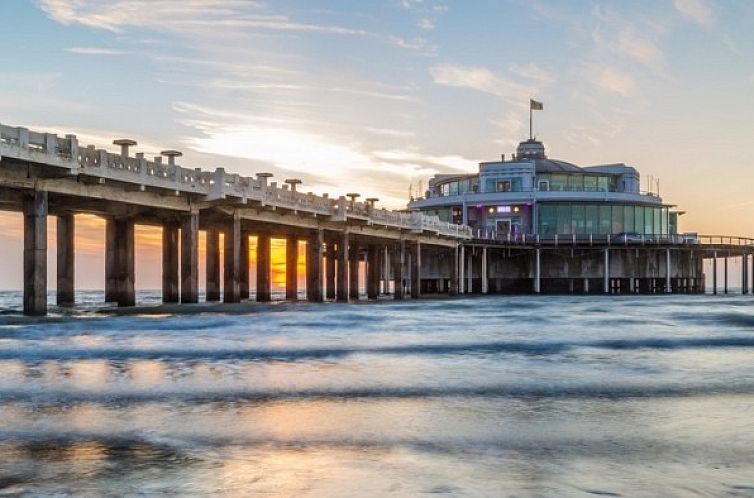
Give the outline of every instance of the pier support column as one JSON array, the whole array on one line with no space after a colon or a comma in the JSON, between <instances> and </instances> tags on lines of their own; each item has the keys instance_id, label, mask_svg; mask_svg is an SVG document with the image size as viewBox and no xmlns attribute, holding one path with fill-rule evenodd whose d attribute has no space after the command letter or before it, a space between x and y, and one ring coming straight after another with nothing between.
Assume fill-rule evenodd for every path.
<instances>
[{"instance_id":1,"label":"pier support column","mask_svg":"<svg viewBox=\"0 0 754 498\"><path fill-rule=\"evenodd\" d=\"M199 213L193 213L184 216L181 222L181 303L198 303L198 281L199 283L198 268L199 260L198 251Z\"/></svg>"},{"instance_id":2,"label":"pier support column","mask_svg":"<svg viewBox=\"0 0 754 498\"><path fill-rule=\"evenodd\" d=\"M713 295L717 295L717 254L715 251L713 254L713 280L712 278L713 285L712 283L713 289Z\"/></svg>"},{"instance_id":3,"label":"pier support column","mask_svg":"<svg viewBox=\"0 0 754 498\"><path fill-rule=\"evenodd\" d=\"M665 290L666 293L672 293L671 272L671 256L670 249L666 249L666 267Z\"/></svg>"},{"instance_id":4,"label":"pier support column","mask_svg":"<svg viewBox=\"0 0 754 498\"><path fill-rule=\"evenodd\" d=\"M211 228L206 231L206 302L220 301L220 233L216 228Z\"/></svg>"},{"instance_id":5,"label":"pier support column","mask_svg":"<svg viewBox=\"0 0 754 498\"><path fill-rule=\"evenodd\" d=\"M748 294L749 290L749 274L748 267L749 269L748 255L744 253L742 257L742 294Z\"/></svg>"},{"instance_id":6,"label":"pier support column","mask_svg":"<svg viewBox=\"0 0 754 498\"><path fill-rule=\"evenodd\" d=\"M375 299L379 296L380 276L380 252L377 246L373 245L369 245L367 251L367 295L368 299Z\"/></svg>"},{"instance_id":7,"label":"pier support column","mask_svg":"<svg viewBox=\"0 0 754 498\"><path fill-rule=\"evenodd\" d=\"M294 301L298 299L298 238L290 234L286 239L286 299L289 300ZM307 247L307 255L311 254ZM307 268L309 267L307 258ZM311 239L309 241L311 244Z\"/></svg>"},{"instance_id":8,"label":"pier support column","mask_svg":"<svg viewBox=\"0 0 754 498\"><path fill-rule=\"evenodd\" d=\"M75 225L74 217L71 213L57 216L57 306L72 306L75 300L74 296L75 260L75 245L74 241Z\"/></svg>"},{"instance_id":9,"label":"pier support column","mask_svg":"<svg viewBox=\"0 0 754 498\"><path fill-rule=\"evenodd\" d=\"M459 271L458 282L458 290L459 294L463 294L466 292L465 269L465 246L461 245L457 254L458 258L457 263Z\"/></svg>"},{"instance_id":10,"label":"pier support column","mask_svg":"<svg viewBox=\"0 0 754 498\"><path fill-rule=\"evenodd\" d=\"M533 292L538 295L541 291L541 248L536 248L534 256L534 277Z\"/></svg>"},{"instance_id":11,"label":"pier support column","mask_svg":"<svg viewBox=\"0 0 754 498\"><path fill-rule=\"evenodd\" d=\"M723 280L724 294L728 294L728 259L727 254L724 258L724 273Z\"/></svg>"},{"instance_id":12,"label":"pier support column","mask_svg":"<svg viewBox=\"0 0 754 498\"><path fill-rule=\"evenodd\" d=\"M467 261L463 264L467 264L466 277L467 277L466 288L468 293L473 293L474 289L473 288L473 251L469 250L467 253Z\"/></svg>"},{"instance_id":13,"label":"pier support column","mask_svg":"<svg viewBox=\"0 0 754 498\"><path fill-rule=\"evenodd\" d=\"M329 239L327 243L326 256L326 265L325 288L326 299L334 300L336 296L336 258L337 254L335 244L333 240Z\"/></svg>"},{"instance_id":14,"label":"pier support column","mask_svg":"<svg viewBox=\"0 0 754 498\"><path fill-rule=\"evenodd\" d=\"M349 298L353 300L359 300L359 271L360 255L358 246L356 244L352 244L350 248L349 255Z\"/></svg>"},{"instance_id":15,"label":"pier support column","mask_svg":"<svg viewBox=\"0 0 754 498\"><path fill-rule=\"evenodd\" d=\"M452 296L458 295L459 291L459 272L458 265L459 251L459 247L457 244L454 249L451 250L451 259L450 263L449 268L450 273L448 294Z\"/></svg>"},{"instance_id":16,"label":"pier support column","mask_svg":"<svg viewBox=\"0 0 754 498\"><path fill-rule=\"evenodd\" d=\"M227 226L224 232L224 294L223 298L225 303L236 303L240 302L240 268L241 246L241 230L240 215L234 213L232 221Z\"/></svg>"},{"instance_id":17,"label":"pier support column","mask_svg":"<svg viewBox=\"0 0 754 498\"><path fill-rule=\"evenodd\" d=\"M390 294L391 268L391 264L389 248L386 246L383 250L383 262L384 260L383 270L384 272L382 276L383 282L383 294Z\"/></svg>"},{"instance_id":18,"label":"pier support column","mask_svg":"<svg viewBox=\"0 0 754 498\"><path fill-rule=\"evenodd\" d=\"M481 275L482 280L481 285L481 290L482 294L487 294L489 285L488 278L488 267L487 248L486 246L482 248Z\"/></svg>"},{"instance_id":19,"label":"pier support column","mask_svg":"<svg viewBox=\"0 0 754 498\"><path fill-rule=\"evenodd\" d=\"M173 221L169 221L163 224L162 231L162 297L163 303L177 303L179 300L179 260L178 237L178 224Z\"/></svg>"},{"instance_id":20,"label":"pier support column","mask_svg":"<svg viewBox=\"0 0 754 498\"><path fill-rule=\"evenodd\" d=\"M603 293L607 294L610 293L610 260L609 249L605 248L604 251L603 277Z\"/></svg>"},{"instance_id":21,"label":"pier support column","mask_svg":"<svg viewBox=\"0 0 754 498\"><path fill-rule=\"evenodd\" d=\"M411 297L418 300L421 296L421 243L417 241L412 245L411 254Z\"/></svg>"},{"instance_id":22,"label":"pier support column","mask_svg":"<svg viewBox=\"0 0 754 498\"><path fill-rule=\"evenodd\" d=\"M337 286L336 293L337 301L342 302L348 302L349 291L348 286L349 278L348 280L349 267L348 263L349 259L349 235L346 231L342 236L339 242L337 250Z\"/></svg>"},{"instance_id":23,"label":"pier support column","mask_svg":"<svg viewBox=\"0 0 754 498\"><path fill-rule=\"evenodd\" d=\"M132 219L126 218L110 218L106 222L106 302L116 302L119 307L135 306L134 235L134 224Z\"/></svg>"},{"instance_id":24,"label":"pier support column","mask_svg":"<svg viewBox=\"0 0 754 498\"><path fill-rule=\"evenodd\" d=\"M256 291L256 300L259 302L269 302L271 298L270 265L271 249L271 242L269 234L259 234L257 238L257 268Z\"/></svg>"},{"instance_id":25,"label":"pier support column","mask_svg":"<svg viewBox=\"0 0 754 498\"><path fill-rule=\"evenodd\" d=\"M250 296L249 283L250 272L249 253L250 246L249 239L249 233L245 231L241 231L239 261L239 300L248 300Z\"/></svg>"},{"instance_id":26,"label":"pier support column","mask_svg":"<svg viewBox=\"0 0 754 498\"><path fill-rule=\"evenodd\" d=\"M313 302L323 302L322 275L322 266L323 256L324 234L322 230L319 230L307 239L307 254L306 259L307 281L307 287L306 292L308 301Z\"/></svg>"},{"instance_id":27,"label":"pier support column","mask_svg":"<svg viewBox=\"0 0 754 498\"><path fill-rule=\"evenodd\" d=\"M25 195L23 199L24 225L24 254L23 259L24 281L23 312L27 315L41 316L47 314L47 231L48 197L47 192L39 191L34 191Z\"/></svg>"},{"instance_id":28,"label":"pier support column","mask_svg":"<svg viewBox=\"0 0 754 498\"><path fill-rule=\"evenodd\" d=\"M404 287L403 283L404 279L405 245L405 242L401 240L395 247L393 254L392 269L393 267L394 293L394 300L402 300L404 297Z\"/></svg>"}]
</instances>

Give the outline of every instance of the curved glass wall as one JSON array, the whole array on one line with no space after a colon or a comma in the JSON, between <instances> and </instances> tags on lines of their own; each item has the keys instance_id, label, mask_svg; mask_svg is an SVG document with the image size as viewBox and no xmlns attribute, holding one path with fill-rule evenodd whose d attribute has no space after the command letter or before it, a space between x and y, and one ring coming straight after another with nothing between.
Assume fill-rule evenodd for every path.
<instances>
[{"instance_id":1,"label":"curved glass wall","mask_svg":"<svg viewBox=\"0 0 754 498\"><path fill-rule=\"evenodd\" d=\"M669 223L667 207L644 206L610 203L586 203L565 202L561 203L537 203L538 217L538 233L543 235L570 234L584 235L593 234L615 234L631 232L648 235L666 235L674 232L674 227Z\"/></svg>"}]
</instances>

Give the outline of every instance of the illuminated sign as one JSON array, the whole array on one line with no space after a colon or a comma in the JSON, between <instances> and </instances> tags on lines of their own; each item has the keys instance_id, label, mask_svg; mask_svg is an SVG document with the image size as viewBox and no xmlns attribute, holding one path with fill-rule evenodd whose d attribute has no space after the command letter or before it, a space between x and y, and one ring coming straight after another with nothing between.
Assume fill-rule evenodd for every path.
<instances>
[{"instance_id":1,"label":"illuminated sign","mask_svg":"<svg viewBox=\"0 0 754 498\"><path fill-rule=\"evenodd\" d=\"M511 211L511 206L497 206L497 213L510 213Z\"/></svg>"}]
</instances>

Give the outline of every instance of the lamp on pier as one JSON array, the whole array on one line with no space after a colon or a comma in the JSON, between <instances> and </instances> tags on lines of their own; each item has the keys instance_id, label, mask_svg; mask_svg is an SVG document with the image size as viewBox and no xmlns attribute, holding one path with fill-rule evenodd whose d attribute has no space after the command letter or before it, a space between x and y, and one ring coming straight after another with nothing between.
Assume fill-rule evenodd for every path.
<instances>
[{"instance_id":1,"label":"lamp on pier","mask_svg":"<svg viewBox=\"0 0 754 498\"><path fill-rule=\"evenodd\" d=\"M267 186L267 179L275 175L271 174L273 173L265 172L259 172L261 173L256 173L257 180L261 182L263 186Z\"/></svg>"},{"instance_id":2,"label":"lamp on pier","mask_svg":"<svg viewBox=\"0 0 754 498\"><path fill-rule=\"evenodd\" d=\"M347 193L346 196L350 198L351 203L352 207L355 203L357 198L361 196L360 195L359 193Z\"/></svg>"},{"instance_id":3,"label":"lamp on pier","mask_svg":"<svg viewBox=\"0 0 754 498\"><path fill-rule=\"evenodd\" d=\"M302 183L302 180L298 179L287 179L286 178L285 183L290 185L290 188L292 192L296 192L296 186Z\"/></svg>"},{"instance_id":4,"label":"lamp on pier","mask_svg":"<svg viewBox=\"0 0 754 498\"><path fill-rule=\"evenodd\" d=\"M180 151L172 150L165 150L160 153L162 156L166 156L168 159L168 165L173 166L175 165L175 159L176 157L180 157L183 155Z\"/></svg>"},{"instance_id":5,"label":"lamp on pier","mask_svg":"<svg viewBox=\"0 0 754 498\"><path fill-rule=\"evenodd\" d=\"M131 139L117 139L113 141L113 145L119 145L121 148L121 156L126 159L129 155L129 147L138 145L136 141Z\"/></svg>"}]
</instances>

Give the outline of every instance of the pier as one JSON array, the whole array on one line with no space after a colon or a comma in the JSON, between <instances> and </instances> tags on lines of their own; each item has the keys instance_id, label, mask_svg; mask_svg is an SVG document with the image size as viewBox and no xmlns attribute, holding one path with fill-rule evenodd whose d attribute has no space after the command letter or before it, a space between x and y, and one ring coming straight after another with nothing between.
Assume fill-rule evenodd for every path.
<instances>
[{"instance_id":1,"label":"pier","mask_svg":"<svg viewBox=\"0 0 754 498\"><path fill-rule=\"evenodd\" d=\"M0 124L0 209L24 213L24 314L43 315L47 312L47 217L57 218L57 306L70 306L74 304L75 215L84 212L106 219L105 262L105 301L124 307L135 306L134 225L142 224L162 227L162 291L164 303L197 303L199 299L199 230L206 232L206 300L234 303L249 299L249 237L257 237L256 301L270 301L270 238L286 239L286 299L297 299L298 243L306 244L306 299L315 302L327 300L346 302L362 299L359 289L363 283L369 300L389 293L394 299L419 298L424 294L509 293L704 293L703 261L738 257L743 259L742 292L749 292L749 260L754 251L754 239L700 236L691 240L678 235L648 236L632 241L602 235L514 237L476 230L422 213L393 211L377 207L375 197L360 201L357 192L335 198L301 191L297 178L278 185L266 172L249 178L217 168L210 171L179 166L180 151L168 150L151 159L130 151L139 144L129 139L115 140L119 153L79 144L76 135L59 136ZM359 283L360 265L366 266L366 282ZM224 243L221 268L220 234Z\"/></svg>"}]
</instances>

